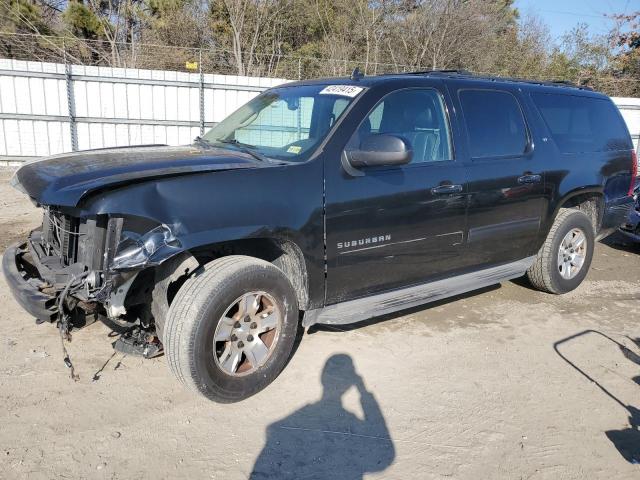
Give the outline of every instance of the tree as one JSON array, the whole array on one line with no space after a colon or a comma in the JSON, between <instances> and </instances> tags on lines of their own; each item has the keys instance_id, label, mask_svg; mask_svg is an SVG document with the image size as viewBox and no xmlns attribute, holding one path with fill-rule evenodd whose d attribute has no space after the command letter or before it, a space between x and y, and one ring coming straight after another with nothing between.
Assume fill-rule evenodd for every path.
<instances>
[{"instance_id":1,"label":"tree","mask_svg":"<svg viewBox=\"0 0 640 480\"><path fill-rule=\"evenodd\" d=\"M40 6L33 2L26 0L8 0L8 2L0 2L0 27L2 31L20 33L31 33L47 35L52 33L51 25L46 21L44 13Z\"/></svg>"},{"instance_id":2,"label":"tree","mask_svg":"<svg viewBox=\"0 0 640 480\"><path fill-rule=\"evenodd\" d=\"M408 5L403 2L392 26L391 34L387 39L387 49L392 62L413 69L437 69L468 68L486 64L484 59L495 46L493 41L513 27L517 12L511 8L512 1L504 0L422 0Z\"/></svg>"},{"instance_id":3,"label":"tree","mask_svg":"<svg viewBox=\"0 0 640 480\"><path fill-rule=\"evenodd\" d=\"M616 25L611 34L611 39L613 46L616 50L616 54L612 61L612 65L619 80L617 89L620 95L636 96L640 96L640 11L627 15L616 15L612 17L616 20Z\"/></svg>"},{"instance_id":4,"label":"tree","mask_svg":"<svg viewBox=\"0 0 640 480\"><path fill-rule=\"evenodd\" d=\"M94 40L104 37L105 27L108 28L103 21L91 7L86 5L80 0L71 0L63 14L63 19L68 29L73 35L81 38Z\"/></svg>"},{"instance_id":5,"label":"tree","mask_svg":"<svg viewBox=\"0 0 640 480\"><path fill-rule=\"evenodd\" d=\"M557 43L553 41L545 24L534 16L521 17L512 0L81 0L3 0L0 4L0 27L4 32L31 33L37 37L0 35L0 55L17 58L59 61L63 59L79 63L164 69L182 69L186 62L200 61L203 71L292 78L346 75L357 65L368 75L394 71L441 69L465 69L481 73L532 78L570 80L615 94L640 94L640 13L612 16L617 25L609 36L594 35L583 25L578 25Z\"/></svg>"},{"instance_id":6,"label":"tree","mask_svg":"<svg viewBox=\"0 0 640 480\"><path fill-rule=\"evenodd\" d=\"M283 27L280 16L284 9L290 6L289 2L281 0L215 0L212 5L211 13L214 30L218 33L220 42L224 46L229 46L232 52L235 66L238 75L250 75L260 71L279 53Z\"/></svg>"}]
</instances>

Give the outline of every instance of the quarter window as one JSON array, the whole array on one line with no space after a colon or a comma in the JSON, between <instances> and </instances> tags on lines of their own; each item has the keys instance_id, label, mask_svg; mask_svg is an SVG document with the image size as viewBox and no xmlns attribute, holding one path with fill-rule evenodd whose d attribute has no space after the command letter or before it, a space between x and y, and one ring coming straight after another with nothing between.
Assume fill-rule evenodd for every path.
<instances>
[{"instance_id":1,"label":"quarter window","mask_svg":"<svg viewBox=\"0 0 640 480\"><path fill-rule=\"evenodd\" d=\"M371 135L390 134L402 137L408 142L413 150L412 164L452 160L450 134L445 114L444 105L440 94L432 89L407 89L394 92L384 97L382 101L378 103L361 124L348 143L347 150L358 150L363 139Z\"/></svg>"},{"instance_id":2,"label":"quarter window","mask_svg":"<svg viewBox=\"0 0 640 480\"><path fill-rule=\"evenodd\" d=\"M471 154L473 158L511 156L519 156L525 152L528 142L527 132L522 112L515 97L508 92L484 90L464 90L459 93L464 119L469 137Z\"/></svg>"},{"instance_id":3,"label":"quarter window","mask_svg":"<svg viewBox=\"0 0 640 480\"><path fill-rule=\"evenodd\" d=\"M540 112L556 144L562 153L571 153L594 152L609 150L624 150L632 148L625 125L614 104L610 101L603 99L583 96L560 94L537 93L532 95L532 99Z\"/></svg>"}]
</instances>

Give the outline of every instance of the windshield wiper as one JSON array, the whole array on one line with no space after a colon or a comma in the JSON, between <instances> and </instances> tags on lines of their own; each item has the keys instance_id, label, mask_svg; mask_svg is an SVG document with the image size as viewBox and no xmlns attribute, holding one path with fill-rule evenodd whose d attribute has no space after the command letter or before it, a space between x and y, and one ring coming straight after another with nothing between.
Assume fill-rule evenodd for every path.
<instances>
[{"instance_id":1,"label":"windshield wiper","mask_svg":"<svg viewBox=\"0 0 640 480\"><path fill-rule=\"evenodd\" d=\"M213 147L214 145L209 141L205 139L200 136L196 136L194 140L195 145L196 144L199 144L206 147Z\"/></svg>"},{"instance_id":2,"label":"windshield wiper","mask_svg":"<svg viewBox=\"0 0 640 480\"><path fill-rule=\"evenodd\" d=\"M251 149L249 145L240 142L235 139L224 139L216 140L212 142L201 137L197 136L194 140L194 142L203 146L209 148L215 147L215 143L219 143L223 144L232 145L238 150L253 157L254 158L263 162L275 162L285 164L290 162L282 161L284 160L277 161L266 156L256 151Z\"/></svg>"},{"instance_id":3,"label":"windshield wiper","mask_svg":"<svg viewBox=\"0 0 640 480\"><path fill-rule=\"evenodd\" d=\"M219 143L232 145L242 152L246 154L250 155L256 159L265 162L269 162L272 160L267 157L256 151L251 149L251 146L242 143L235 139L220 139L215 142Z\"/></svg>"}]
</instances>

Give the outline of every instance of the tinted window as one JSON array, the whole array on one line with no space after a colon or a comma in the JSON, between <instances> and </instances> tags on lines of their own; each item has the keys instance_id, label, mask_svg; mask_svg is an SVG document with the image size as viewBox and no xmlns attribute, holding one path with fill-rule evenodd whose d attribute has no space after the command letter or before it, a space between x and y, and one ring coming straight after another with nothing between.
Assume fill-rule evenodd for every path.
<instances>
[{"instance_id":1,"label":"tinted window","mask_svg":"<svg viewBox=\"0 0 640 480\"><path fill-rule=\"evenodd\" d=\"M598 151L628 149L632 148L625 125L613 103L606 99L560 94L539 94L531 94L533 99L558 147L562 153L594 152Z\"/></svg>"},{"instance_id":2,"label":"tinted window","mask_svg":"<svg viewBox=\"0 0 640 480\"><path fill-rule=\"evenodd\" d=\"M460 96L463 113L470 141L471 157L480 157L512 156L523 154L528 143L525 123L519 105L514 96L507 92L478 90L462 90Z\"/></svg>"},{"instance_id":3,"label":"tinted window","mask_svg":"<svg viewBox=\"0 0 640 480\"><path fill-rule=\"evenodd\" d=\"M336 99L332 109L332 116L330 124L332 126L335 122L342 114L349 104L349 100L340 98Z\"/></svg>"},{"instance_id":4,"label":"tinted window","mask_svg":"<svg viewBox=\"0 0 640 480\"><path fill-rule=\"evenodd\" d=\"M394 92L384 97L382 101L378 103L361 124L350 140L347 149L358 149L363 139L370 135L383 134L391 134L403 137L410 143L414 153L412 163L418 163L451 160L450 135L443 102L439 93L431 89L408 89Z\"/></svg>"}]
</instances>

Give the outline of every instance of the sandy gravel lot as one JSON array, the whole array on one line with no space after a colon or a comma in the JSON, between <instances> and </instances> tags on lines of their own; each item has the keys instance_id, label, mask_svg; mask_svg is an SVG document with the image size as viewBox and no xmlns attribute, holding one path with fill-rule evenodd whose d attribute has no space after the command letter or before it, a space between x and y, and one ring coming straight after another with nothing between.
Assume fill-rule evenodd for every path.
<instances>
[{"instance_id":1,"label":"sandy gravel lot","mask_svg":"<svg viewBox=\"0 0 640 480\"><path fill-rule=\"evenodd\" d=\"M209 403L182 389L172 378L163 358L144 360L112 352L107 329L98 323L76 333L69 348L81 380L72 383L63 364L57 332L51 325L38 325L12 300L2 277L0 287L0 478L210 479L281 478L504 479L640 479L640 249L612 241L598 245L589 277L578 290L562 297L542 294L512 281L484 291L353 328L319 328L305 335L292 361L273 385L249 400L232 406ZM7 185L7 172L0 173L0 252L39 222L39 213L26 199Z\"/></svg>"}]
</instances>

